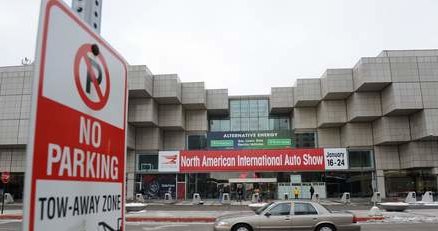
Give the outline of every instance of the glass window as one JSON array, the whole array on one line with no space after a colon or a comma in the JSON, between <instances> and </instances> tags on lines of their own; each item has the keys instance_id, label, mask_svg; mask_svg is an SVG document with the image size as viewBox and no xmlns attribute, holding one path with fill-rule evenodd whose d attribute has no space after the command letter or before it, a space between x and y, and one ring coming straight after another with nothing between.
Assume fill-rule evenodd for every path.
<instances>
[{"instance_id":1,"label":"glass window","mask_svg":"<svg viewBox=\"0 0 438 231\"><path fill-rule=\"evenodd\" d=\"M260 117L263 117L268 116L269 112L268 100L258 100L258 112Z\"/></svg>"},{"instance_id":2,"label":"glass window","mask_svg":"<svg viewBox=\"0 0 438 231\"><path fill-rule=\"evenodd\" d=\"M242 117L240 121L241 121L241 131L247 131L251 130L249 128L249 119L251 118L244 118Z\"/></svg>"},{"instance_id":3,"label":"glass window","mask_svg":"<svg viewBox=\"0 0 438 231\"><path fill-rule=\"evenodd\" d=\"M311 204L305 203L295 203L294 206L294 214L297 215L314 215L318 214L316 210Z\"/></svg>"},{"instance_id":4,"label":"glass window","mask_svg":"<svg viewBox=\"0 0 438 231\"><path fill-rule=\"evenodd\" d=\"M255 117L257 118L252 118L248 119L250 120L249 130L254 131L260 130L259 129L259 124L258 122L259 118Z\"/></svg>"},{"instance_id":5,"label":"glass window","mask_svg":"<svg viewBox=\"0 0 438 231\"><path fill-rule=\"evenodd\" d=\"M241 108L240 101L238 100L231 100L230 103L230 117L241 117L241 115L240 110L241 112L240 106Z\"/></svg>"},{"instance_id":6,"label":"glass window","mask_svg":"<svg viewBox=\"0 0 438 231\"><path fill-rule=\"evenodd\" d=\"M372 168L373 166L373 160L372 156L371 151L367 150L368 151L349 151L349 156L350 168Z\"/></svg>"},{"instance_id":7,"label":"glass window","mask_svg":"<svg viewBox=\"0 0 438 231\"><path fill-rule=\"evenodd\" d=\"M201 150L206 148L207 141L206 140L206 136L204 135L189 135L188 138L188 150Z\"/></svg>"},{"instance_id":8,"label":"glass window","mask_svg":"<svg viewBox=\"0 0 438 231\"><path fill-rule=\"evenodd\" d=\"M289 130L290 128L289 123L289 119L287 118L281 118L277 119L279 120L279 130Z\"/></svg>"},{"instance_id":9,"label":"glass window","mask_svg":"<svg viewBox=\"0 0 438 231\"><path fill-rule=\"evenodd\" d=\"M231 131L240 131L240 118L231 118Z\"/></svg>"},{"instance_id":10,"label":"glass window","mask_svg":"<svg viewBox=\"0 0 438 231\"><path fill-rule=\"evenodd\" d=\"M315 146L315 134L313 133L297 133L296 135L295 133L296 141L296 147L299 148L314 148Z\"/></svg>"},{"instance_id":11,"label":"glass window","mask_svg":"<svg viewBox=\"0 0 438 231\"><path fill-rule=\"evenodd\" d=\"M249 103L249 108L250 110L249 117L258 117L258 100L250 100Z\"/></svg>"},{"instance_id":12,"label":"glass window","mask_svg":"<svg viewBox=\"0 0 438 231\"><path fill-rule=\"evenodd\" d=\"M230 120L221 120L221 130L219 131L230 131Z\"/></svg>"},{"instance_id":13,"label":"glass window","mask_svg":"<svg viewBox=\"0 0 438 231\"><path fill-rule=\"evenodd\" d=\"M219 120L210 120L210 130L213 131L221 131L221 121Z\"/></svg>"},{"instance_id":14,"label":"glass window","mask_svg":"<svg viewBox=\"0 0 438 231\"><path fill-rule=\"evenodd\" d=\"M139 171L149 171L158 170L158 155L156 154L140 154L138 155L137 156L138 159L137 164L138 162L137 169Z\"/></svg>"},{"instance_id":15,"label":"glass window","mask_svg":"<svg viewBox=\"0 0 438 231\"><path fill-rule=\"evenodd\" d=\"M290 203L281 203L270 209L269 213L273 216L290 215L290 211L291 205Z\"/></svg>"},{"instance_id":16,"label":"glass window","mask_svg":"<svg viewBox=\"0 0 438 231\"><path fill-rule=\"evenodd\" d=\"M269 121L267 117L259 117L258 122L259 125L258 126L259 130L269 130Z\"/></svg>"},{"instance_id":17,"label":"glass window","mask_svg":"<svg viewBox=\"0 0 438 231\"><path fill-rule=\"evenodd\" d=\"M249 105L249 100L243 100L239 103L241 103L241 112L240 117L249 117L250 106Z\"/></svg>"}]
</instances>

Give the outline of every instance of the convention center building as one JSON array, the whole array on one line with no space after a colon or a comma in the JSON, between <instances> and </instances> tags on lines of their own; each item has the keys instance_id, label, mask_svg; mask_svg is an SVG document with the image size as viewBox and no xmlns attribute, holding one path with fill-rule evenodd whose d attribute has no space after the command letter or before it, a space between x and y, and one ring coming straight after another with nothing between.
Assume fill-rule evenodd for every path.
<instances>
[{"instance_id":1,"label":"convention center building","mask_svg":"<svg viewBox=\"0 0 438 231\"><path fill-rule=\"evenodd\" d=\"M318 78L300 78L283 87L272 87L269 95L229 95L227 89L206 89L204 82L181 82L177 74L154 74L144 65L129 66L128 76L129 94L126 177L126 188L127 198L133 198L140 192L146 199L162 199L167 192L177 199L191 199L194 193L199 193L202 199L214 199L219 197L220 193L227 192L234 198L238 187L243 187L245 197L249 198L257 190L265 200L282 198L296 187L300 189L300 198L308 198L310 185L323 198L338 198L343 192L349 192L352 197L369 197L374 192L380 192L383 197L404 197L408 191L437 191L438 175L438 50L390 50L381 52L377 57L362 57L352 68L328 69ZM11 172L11 181L8 185L8 191L16 198L22 198L25 171L32 89L33 65L0 67L0 172Z\"/></svg>"}]
</instances>

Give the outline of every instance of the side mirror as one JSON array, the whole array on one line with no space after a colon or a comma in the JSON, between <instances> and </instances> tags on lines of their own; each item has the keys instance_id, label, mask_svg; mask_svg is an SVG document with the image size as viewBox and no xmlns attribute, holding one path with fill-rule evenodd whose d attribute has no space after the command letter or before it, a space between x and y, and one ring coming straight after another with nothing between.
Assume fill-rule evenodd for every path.
<instances>
[{"instance_id":1,"label":"side mirror","mask_svg":"<svg viewBox=\"0 0 438 231\"><path fill-rule=\"evenodd\" d=\"M264 215L267 217L271 216L271 213L270 212L266 212Z\"/></svg>"}]
</instances>

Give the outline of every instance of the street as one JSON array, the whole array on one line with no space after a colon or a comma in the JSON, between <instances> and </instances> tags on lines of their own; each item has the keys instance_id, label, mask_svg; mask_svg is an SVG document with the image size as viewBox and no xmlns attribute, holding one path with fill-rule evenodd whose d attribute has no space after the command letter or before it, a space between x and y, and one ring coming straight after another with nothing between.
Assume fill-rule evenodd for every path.
<instances>
[{"instance_id":1,"label":"street","mask_svg":"<svg viewBox=\"0 0 438 231\"><path fill-rule=\"evenodd\" d=\"M126 231L193 231L205 231L212 230L212 223L128 223L126 227ZM413 230L418 231L429 231L436 230L438 223L419 223L417 224L362 224L362 230L365 231L405 231L409 231ZM17 231L21 230L21 221L0 221L0 231Z\"/></svg>"}]
</instances>

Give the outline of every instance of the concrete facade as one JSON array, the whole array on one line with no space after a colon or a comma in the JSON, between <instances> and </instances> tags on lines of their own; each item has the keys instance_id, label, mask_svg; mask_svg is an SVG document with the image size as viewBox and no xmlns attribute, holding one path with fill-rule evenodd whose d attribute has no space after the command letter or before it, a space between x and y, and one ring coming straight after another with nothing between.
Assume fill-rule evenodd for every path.
<instances>
[{"instance_id":1,"label":"concrete facade","mask_svg":"<svg viewBox=\"0 0 438 231\"><path fill-rule=\"evenodd\" d=\"M352 94L353 90L353 73L352 69L329 69L321 76L321 91L322 99L327 100L332 100L345 99Z\"/></svg>"},{"instance_id":2,"label":"concrete facade","mask_svg":"<svg viewBox=\"0 0 438 231\"><path fill-rule=\"evenodd\" d=\"M297 107L313 107L317 105L321 99L321 84L320 79L316 78L317 79L297 79L294 91L294 106Z\"/></svg>"},{"instance_id":3,"label":"concrete facade","mask_svg":"<svg viewBox=\"0 0 438 231\"><path fill-rule=\"evenodd\" d=\"M375 171L379 191L385 190L386 171L397 170L438 169L438 100L438 50L427 50L425 51L384 51L377 57L362 58L352 69L327 69L320 79L298 79L293 86L271 88L269 103L270 116L283 115L291 118L291 133L315 133L315 147L328 148L346 147L350 150L372 150L375 165L368 171ZM140 154L157 154L159 150L187 150L188 135L204 135L210 130L209 124L210 117L220 116L225 117L230 116L228 89L205 89L205 84L201 82L182 84L177 74L163 75L153 75L147 66L129 66L128 78L129 88L127 155L127 172L128 198L133 197L136 174L145 173L145 170L138 169L137 161ZM0 67L0 171L25 172L25 149L28 133L31 102L33 67L28 66Z\"/></svg>"},{"instance_id":4,"label":"concrete facade","mask_svg":"<svg viewBox=\"0 0 438 231\"><path fill-rule=\"evenodd\" d=\"M288 113L292 111L294 104L294 88L292 87L277 87L275 88L271 88L270 103L270 112L275 113Z\"/></svg>"}]
</instances>

